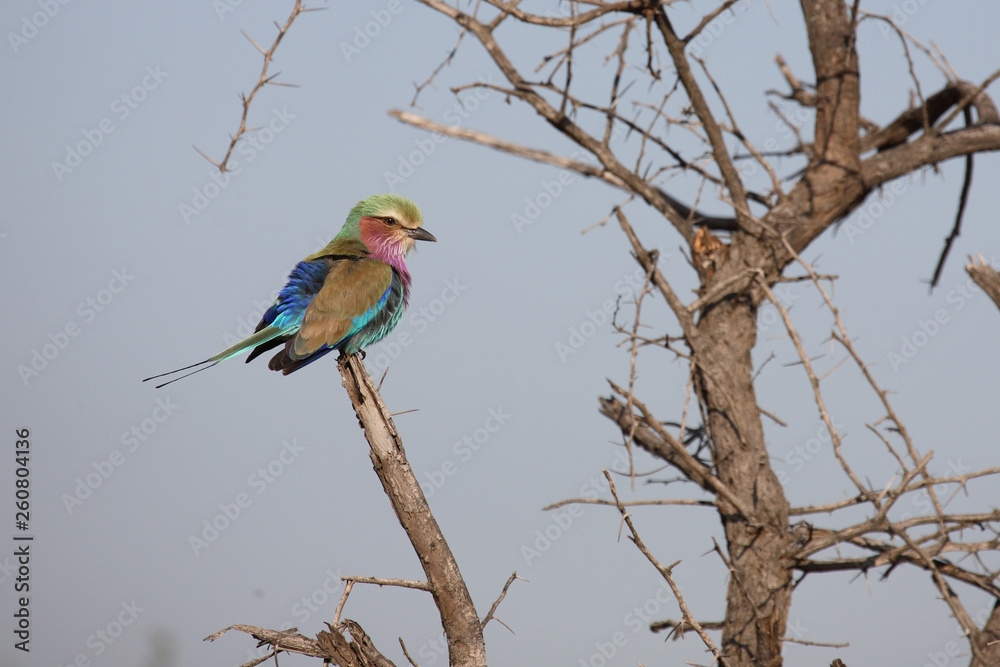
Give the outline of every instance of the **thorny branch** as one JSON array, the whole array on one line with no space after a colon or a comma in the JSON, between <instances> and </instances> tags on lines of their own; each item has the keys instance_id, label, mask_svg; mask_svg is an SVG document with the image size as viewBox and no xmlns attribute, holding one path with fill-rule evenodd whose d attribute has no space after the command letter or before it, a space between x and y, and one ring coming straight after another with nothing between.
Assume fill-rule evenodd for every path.
<instances>
[{"instance_id":1,"label":"thorny branch","mask_svg":"<svg viewBox=\"0 0 1000 667\"><path fill-rule=\"evenodd\" d=\"M890 403L887 391L881 388L853 345L838 310L813 269L796 254L796 260L812 276L814 285L834 319L836 329L830 337L845 348L884 407L890 433L901 439L907 451L909 464L893 448L888 437L877 431L875 425L869 425L901 468L897 474L899 481L894 484L892 478L881 491L861 485L842 454L839 437L825 413L817 379L786 309L768 290L769 297L780 312L812 384L816 389L816 400L833 439L838 462L859 489L857 501L870 503L875 513L869 520L840 529L819 529L805 523L809 536L796 556L796 567L804 573L855 569L863 572L875 567L888 566L883 577L887 577L898 564L907 563L927 570L969 638L975 656L980 656L985 647L979 640L979 631L959 599L946 584L945 576L977 587L1000 598L1000 589L993 583L1000 574L1000 568L991 571L979 556L981 552L1000 550L1000 510L974 515L948 514L938 498L936 488L954 486L964 490L969 479L1000 473L995 469L952 477L935 477L926 470L932 454L920 456L905 427ZM889 511L903 495L919 490L932 500L934 515L893 521L889 519ZM866 559L838 556L820 561L809 557L846 543L874 553ZM973 556L971 567L964 567L942 555ZM988 536L985 540L964 542L955 540L954 536L966 533ZM871 535L886 535L880 541ZM923 530L930 525L935 526L933 531ZM845 505L828 511L844 509Z\"/></svg>"},{"instance_id":2,"label":"thorny branch","mask_svg":"<svg viewBox=\"0 0 1000 667\"><path fill-rule=\"evenodd\" d=\"M274 24L278 29L278 33L270 47L266 50L261 47L247 34L243 33L246 38L263 57L263 65L258 79L249 94L240 94L242 110L239 126L235 134L231 135L230 142L222 160L217 162L196 147L194 149L223 173L227 171L228 162L237 144L245 133L252 131L256 128L247 128L247 119L250 106L257 93L266 85L292 86L292 84L281 83L275 80L280 73L268 75L269 70L275 51L298 15L305 12L322 10L326 8L304 8L301 0L296 0L295 5L284 25Z\"/></svg>"},{"instance_id":3,"label":"thorny branch","mask_svg":"<svg viewBox=\"0 0 1000 667\"><path fill-rule=\"evenodd\" d=\"M630 538L639 550L657 570L668 584L682 612L684 621L699 635L705 645L714 655L714 662L718 662L721 667L726 667L728 663L714 643L709 637L702 626L693 616L672 576L672 571L679 561L665 567L645 545L634 526L631 517L625 507L621 503L613 479L608 471L604 469L603 473L609 484L611 493L624 522L630 531Z\"/></svg>"},{"instance_id":4,"label":"thorny branch","mask_svg":"<svg viewBox=\"0 0 1000 667\"><path fill-rule=\"evenodd\" d=\"M500 594L480 623L481 626L484 630L490 620L495 620L503 625L510 631L509 626L498 618L495 617L495 613L506 596L511 584L517 579L525 580L517 575L516 571L511 574L503 587Z\"/></svg>"}]
</instances>

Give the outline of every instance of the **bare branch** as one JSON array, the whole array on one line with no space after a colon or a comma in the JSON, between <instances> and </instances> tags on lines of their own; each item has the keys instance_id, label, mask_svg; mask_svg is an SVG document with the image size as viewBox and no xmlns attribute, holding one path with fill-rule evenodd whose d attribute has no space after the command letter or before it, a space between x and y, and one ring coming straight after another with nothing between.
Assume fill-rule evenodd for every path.
<instances>
[{"instance_id":1,"label":"bare branch","mask_svg":"<svg viewBox=\"0 0 1000 667\"><path fill-rule=\"evenodd\" d=\"M389 412L376 389L374 384L358 355L340 356L338 362L343 381L370 446L373 464L400 522L418 555L427 578L427 584L438 608L448 641L451 664L457 664L486 667L486 660L482 629L472 600L454 557L430 509L405 455L402 443Z\"/></svg>"},{"instance_id":2,"label":"bare branch","mask_svg":"<svg viewBox=\"0 0 1000 667\"><path fill-rule=\"evenodd\" d=\"M314 10L304 8L301 0L296 0L293 10L283 26L278 26L278 33L269 49L265 50L244 32L243 33L248 40L264 57L263 65L258 80L249 94L241 95L242 112L239 126L235 134L231 136L230 143L223 159L219 162L215 162L199 149L195 148L199 153L213 164L224 174L227 170L228 162L237 144L244 134L249 131L246 125L250 106L258 91L268 84L279 85L273 80L277 75L267 76L276 49L298 15L303 12Z\"/></svg>"},{"instance_id":3,"label":"bare branch","mask_svg":"<svg viewBox=\"0 0 1000 667\"><path fill-rule=\"evenodd\" d=\"M297 633L297 628L293 628L283 631L275 631L242 624L234 624L207 637L202 641L213 641L230 630L235 630L251 634L258 640L284 650L310 655L315 651L315 642Z\"/></svg>"},{"instance_id":4,"label":"bare branch","mask_svg":"<svg viewBox=\"0 0 1000 667\"><path fill-rule=\"evenodd\" d=\"M349 580L345 585L344 591L335 611L333 625L335 627L340 627L340 618L349 596L353 588L354 582Z\"/></svg>"},{"instance_id":5,"label":"bare branch","mask_svg":"<svg viewBox=\"0 0 1000 667\"><path fill-rule=\"evenodd\" d=\"M651 415L645 405L637 399L632 400L642 416L643 423L635 429L635 442L641 447L649 449L669 462L683 472L686 476L706 490L718 495L744 516L751 517L750 511L721 480L699 461L680 443ZM632 428L632 421L636 416L625 412L625 403L612 399L601 399L601 412L618 423L624 433ZM609 380L613 390L623 396L626 392ZM648 429L652 430L657 438L651 438Z\"/></svg>"},{"instance_id":6,"label":"bare branch","mask_svg":"<svg viewBox=\"0 0 1000 667\"><path fill-rule=\"evenodd\" d=\"M571 17L555 17L529 13L520 9L516 3L510 3L499 0L485 0L491 5L523 22L528 24L552 27L578 27L610 13L619 12L635 13L645 5L641 0L629 0L622 2L603 3L595 9Z\"/></svg>"},{"instance_id":7,"label":"bare branch","mask_svg":"<svg viewBox=\"0 0 1000 667\"><path fill-rule=\"evenodd\" d=\"M846 648L850 646L850 642L836 643L816 642L787 637L782 640L788 642L795 643L800 645L830 648Z\"/></svg>"},{"instance_id":8,"label":"bare branch","mask_svg":"<svg viewBox=\"0 0 1000 667\"><path fill-rule=\"evenodd\" d=\"M680 561L674 563L668 567L663 566L649 550L639 536L627 511L620 503L614 482L609 472L604 469L604 474L609 483L611 492L616 501L623 520L628 527L631 534L630 538L639 550L657 570L668 584L675 597L682 612L684 621L698 633L706 647L711 651L721 667L725 667L729 664L701 626L691 613L678 588L672 577L672 570Z\"/></svg>"},{"instance_id":9,"label":"bare branch","mask_svg":"<svg viewBox=\"0 0 1000 667\"><path fill-rule=\"evenodd\" d=\"M387 578L383 578L360 576L343 576L340 580L350 583L354 583L371 584L381 586L390 586L414 589L426 591L431 591L431 587L427 582Z\"/></svg>"},{"instance_id":10,"label":"bare branch","mask_svg":"<svg viewBox=\"0 0 1000 667\"><path fill-rule=\"evenodd\" d=\"M972 181L974 160L973 154L965 155L965 171L962 188L959 198L958 208L951 232L947 237L930 283L931 291L937 285L944 267L945 262L955 239L959 236L963 217L967 203ZM971 122L971 115L966 108L965 114L967 125Z\"/></svg>"},{"instance_id":11,"label":"bare branch","mask_svg":"<svg viewBox=\"0 0 1000 667\"><path fill-rule=\"evenodd\" d=\"M493 604L488 612L481 622L481 627L485 629L490 620L494 619L494 615L499 606L507 594L508 590L515 579L520 579L525 580L521 577L519 577L515 571L511 575L503 587L501 592L497 599ZM502 623L498 618L497 621Z\"/></svg>"},{"instance_id":12,"label":"bare branch","mask_svg":"<svg viewBox=\"0 0 1000 667\"><path fill-rule=\"evenodd\" d=\"M704 500L680 499L660 499L656 500L646 500L632 501L621 503L624 507L647 506L666 506L670 505L681 506L713 507L717 507L715 502ZM589 504L611 506L617 507L619 503L609 500L603 499L581 498L574 498L560 501L541 508L545 511L553 510L566 505L575 504Z\"/></svg>"},{"instance_id":13,"label":"bare branch","mask_svg":"<svg viewBox=\"0 0 1000 667\"><path fill-rule=\"evenodd\" d=\"M979 254L978 262L970 256L970 261L965 268L968 274L977 285L982 288L998 307L1000 309L1000 273L994 268Z\"/></svg>"},{"instance_id":14,"label":"bare branch","mask_svg":"<svg viewBox=\"0 0 1000 667\"><path fill-rule=\"evenodd\" d=\"M755 235L764 231L749 210L745 188L725 145L721 130L710 109L692 72L685 53L686 42L676 35L664 7L658 6L653 12L654 22L664 39L681 81L696 113L704 126L713 150L713 154L729 190L739 226Z\"/></svg>"},{"instance_id":15,"label":"bare branch","mask_svg":"<svg viewBox=\"0 0 1000 667\"><path fill-rule=\"evenodd\" d=\"M860 495L864 496L873 501L879 507L868 489L862 484L844 458L842 452L840 436L835 427L826 407L820 388L820 382L813 370L809 357L804 348L800 337L792 322L788 311L767 285L761 280L760 286L779 313L791 338L812 386L814 399L824 424L831 438L835 455L842 468L858 490Z\"/></svg>"}]
</instances>

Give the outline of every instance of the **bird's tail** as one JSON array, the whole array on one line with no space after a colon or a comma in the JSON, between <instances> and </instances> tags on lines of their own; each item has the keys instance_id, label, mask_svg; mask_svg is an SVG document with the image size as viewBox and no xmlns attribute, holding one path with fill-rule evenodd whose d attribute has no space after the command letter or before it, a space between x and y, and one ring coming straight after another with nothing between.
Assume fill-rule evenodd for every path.
<instances>
[{"instance_id":1,"label":"bird's tail","mask_svg":"<svg viewBox=\"0 0 1000 667\"><path fill-rule=\"evenodd\" d=\"M157 385L157 389L212 367L222 361L226 360L260 344L265 343L283 334L284 330L280 327L268 326L217 354L203 361L167 372L145 378L143 382L153 379L169 376L193 368L197 369L190 372Z\"/></svg>"}]
</instances>

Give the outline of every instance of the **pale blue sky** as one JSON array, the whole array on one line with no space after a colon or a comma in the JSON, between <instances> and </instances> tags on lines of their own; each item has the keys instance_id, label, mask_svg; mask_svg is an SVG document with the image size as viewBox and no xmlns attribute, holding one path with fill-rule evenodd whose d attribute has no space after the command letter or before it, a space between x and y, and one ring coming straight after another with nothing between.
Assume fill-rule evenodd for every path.
<instances>
[{"instance_id":1,"label":"pale blue sky","mask_svg":"<svg viewBox=\"0 0 1000 667\"><path fill-rule=\"evenodd\" d=\"M591 506L544 514L543 505L602 489L600 469L620 465L619 433L596 410L608 379L627 380L627 355L598 312L636 279L626 240L613 224L582 235L621 199L610 187L574 176L527 227L511 221L557 181L560 172L451 139L437 144L384 112L408 106L414 89L452 48L457 32L450 22L409 1L340 4L299 18L281 46L273 69L300 88L267 88L255 100L249 122L265 128L234 155L240 172L221 178L191 146L220 158L240 116L238 93L254 83L262 60L240 31L268 44L293 3L6 2L0 12L5 160L0 165L0 287L7 312L0 380L8 455L18 427L32 431L32 654L15 651L9 629L0 647L2 665L69 665L81 655L95 665L236 665L246 660L251 638L232 635L207 645L200 639L232 623L291 624L312 635L334 616L338 574L420 578L420 567L382 492L332 357L287 378L235 360L157 392L139 379L212 355L252 327L293 264L332 236L357 200L391 187L417 201L439 243L423 245L408 263L414 278L411 309L396 333L369 353L369 369L392 364L382 392L392 411L420 409L395 421L482 614L513 569L530 581L514 584L498 614L517 634L491 623L486 634L491 665L600 665L600 648L620 639L612 664L672 664L706 660L696 639L668 643L645 630L648 620L679 617L654 571L619 533L616 512ZM980 156L964 227L937 291L925 286L952 221L961 181L960 163L950 162L886 190L805 253L822 271L842 276L834 292L847 326L924 451L935 450L931 471L996 465L997 309L982 293L965 291L967 253L1000 254L998 157ZM852 643L848 650L786 647L787 664L923 664L957 638L947 610L924 573L898 571L886 583L840 575L810 578L796 591L788 633L809 641ZM749 135L760 146L790 137L767 109L763 89L783 87L772 57L780 51L803 79L811 74L798 7L752 1L699 47ZM771 309L763 309L759 360L778 354L760 376L759 401L790 427L766 426L774 464L794 504L838 500L852 489L832 463L801 368ZM724 605L724 569L710 550L719 522L709 509L637 509L636 526L662 561L682 560L674 574L699 618L718 620ZM448 87L497 75L469 37L454 63L419 100L426 116L569 154L575 150L524 109L494 95L462 94L461 114ZM872 12L903 11L906 31L939 45L961 76L978 83L1000 65L995 33L1000 10L993 0L964 2L862 2ZM399 635L423 667L446 664L431 598L423 592L356 587L345 610L400 665ZM834 420L847 433L846 454L877 486L888 482L894 467L863 427L881 414L855 368L844 364L824 384ZM885 124L906 104L909 84L897 41L870 24L861 34L863 114ZM663 352L640 357L642 395L664 420L680 418L687 369ZM676 233L649 209L634 203L627 210L647 246L663 248L662 268L686 299L694 285ZM825 355L831 323L809 286L781 288L812 354ZM890 356L937 317L942 324L906 364L893 369ZM0 476L0 502L9 512L0 555L12 550L13 463ZM995 505L1000 484L984 480L954 507ZM345 49L374 13L386 23L362 49ZM10 627L14 604L13 578L0 568L0 605ZM644 306L650 324L678 333L660 300ZM691 489L640 486L634 497L690 497ZM925 93L939 89L941 77L917 57ZM704 2L672 7L680 25L693 20ZM691 199L698 183L676 179L664 187ZM151 662L157 643L171 646L173 662ZM51 15L33 32L24 26L47 7ZM984 596L966 597L973 615L988 606ZM516 59L528 67L544 45ZM213 538L204 523L226 526ZM657 465L639 456L640 471Z\"/></svg>"}]
</instances>

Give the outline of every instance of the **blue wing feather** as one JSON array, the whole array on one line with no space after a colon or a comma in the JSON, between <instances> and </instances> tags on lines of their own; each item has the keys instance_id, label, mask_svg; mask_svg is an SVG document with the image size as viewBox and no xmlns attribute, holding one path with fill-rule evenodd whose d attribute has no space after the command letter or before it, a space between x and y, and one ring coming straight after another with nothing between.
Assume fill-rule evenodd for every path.
<instances>
[{"instance_id":1,"label":"blue wing feather","mask_svg":"<svg viewBox=\"0 0 1000 667\"><path fill-rule=\"evenodd\" d=\"M396 326L403 313L407 296L403 278L393 269L390 284L375 304L365 312L352 318L349 331L337 343L325 344L307 357L295 360L288 356L287 348L276 355L269 364L269 368L289 374L337 348L348 354L353 354L379 341ZM294 328L281 341L289 341L300 326L306 309L322 285L322 280L309 267L305 267L294 286L291 281L277 298L274 322L282 326L294 322ZM277 343L269 343L273 348Z\"/></svg>"},{"instance_id":2,"label":"blue wing feather","mask_svg":"<svg viewBox=\"0 0 1000 667\"><path fill-rule=\"evenodd\" d=\"M325 257L314 260L299 262L290 274L288 282L279 294L275 302L265 315L265 319L273 309L272 323L284 329L297 329L300 325L306 309L323 286L327 275L336 259L329 257Z\"/></svg>"},{"instance_id":3,"label":"blue wing feather","mask_svg":"<svg viewBox=\"0 0 1000 667\"><path fill-rule=\"evenodd\" d=\"M274 302L263 315L255 330L259 331L271 325L281 329L281 334L254 348L246 360L246 364L263 353L289 340L299 328L306 308L323 285L327 274L336 258L324 257L315 260L299 262L290 273L288 281Z\"/></svg>"}]
</instances>

